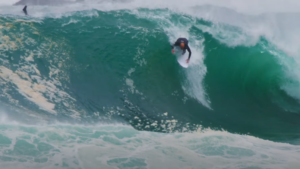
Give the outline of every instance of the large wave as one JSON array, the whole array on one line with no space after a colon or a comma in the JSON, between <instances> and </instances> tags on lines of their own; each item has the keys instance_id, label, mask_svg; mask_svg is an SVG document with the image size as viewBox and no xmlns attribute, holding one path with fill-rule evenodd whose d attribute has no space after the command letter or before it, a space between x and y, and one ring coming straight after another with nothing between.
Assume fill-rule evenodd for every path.
<instances>
[{"instance_id":1,"label":"large wave","mask_svg":"<svg viewBox=\"0 0 300 169\"><path fill-rule=\"evenodd\" d=\"M144 1L138 0L126 1L86 0L82 2L67 5L51 6L29 5L27 9L30 16L24 16L20 6L12 6L15 1L0 1L0 158L1 166L8 168L93 168L101 166L107 168L248 168L297 168L299 164L299 112L300 88L299 31L300 27L298 1L267 0L262 2L255 0L241 2L230 0L201 1L197 0L179 1ZM179 37L188 37L193 54L189 68L185 69L180 66L170 51L170 45Z\"/></svg>"},{"instance_id":2,"label":"large wave","mask_svg":"<svg viewBox=\"0 0 300 169\"><path fill-rule=\"evenodd\" d=\"M96 121L102 118L106 120L115 115L141 129L148 128L148 123L160 123L161 117L156 115L167 112L182 124L191 123L208 127L224 128L230 131L248 132L260 135L258 129L269 127L261 135L275 131L298 131L298 127L293 127L291 121L297 121L297 114L287 114L287 112L299 113L298 93L299 87L296 30L298 26L296 19L297 13L277 13L285 11L270 10L260 14L259 9L252 11L242 11L244 5L234 4L230 6L221 3L205 5L209 2L190 2L179 7L176 3L131 1L127 2L95 1L85 1L84 4L72 4L67 7L31 6L29 17L16 16L18 7L1 7L3 13L1 30L2 52L2 60L1 73L4 99L19 106L32 109L37 107L56 116L71 117L77 120L88 120ZM190 69L179 68L169 51L168 45L176 40L178 36L188 37L193 53ZM285 128L277 125L284 119ZM99 10L87 10L92 6ZM253 119L251 123L245 123L249 118ZM276 118L275 123L269 117ZM16 93L23 96L22 100ZM289 21L291 25L285 26ZM288 40L290 45L285 45ZM139 122L131 119L139 119Z\"/></svg>"}]
</instances>

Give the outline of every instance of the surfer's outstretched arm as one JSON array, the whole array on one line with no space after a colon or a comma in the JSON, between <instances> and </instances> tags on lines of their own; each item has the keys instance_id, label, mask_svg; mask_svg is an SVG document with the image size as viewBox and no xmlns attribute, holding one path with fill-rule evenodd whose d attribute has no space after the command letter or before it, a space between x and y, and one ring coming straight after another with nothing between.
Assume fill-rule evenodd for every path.
<instances>
[{"instance_id":1,"label":"surfer's outstretched arm","mask_svg":"<svg viewBox=\"0 0 300 169\"><path fill-rule=\"evenodd\" d=\"M26 4L24 8L23 9L24 14L25 12L25 15L28 15L27 10L27 6Z\"/></svg>"},{"instance_id":2,"label":"surfer's outstretched arm","mask_svg":"<svg viewBox=\"0 0 300 169\"><path fill-rule=\"evenodd\" d=\"M189 56L188 61L190 59L191 55L192 54L190 49L188 45L186 46L187 48L185 49L187 49L189 53Z\"/></svg>"}]
</instances>

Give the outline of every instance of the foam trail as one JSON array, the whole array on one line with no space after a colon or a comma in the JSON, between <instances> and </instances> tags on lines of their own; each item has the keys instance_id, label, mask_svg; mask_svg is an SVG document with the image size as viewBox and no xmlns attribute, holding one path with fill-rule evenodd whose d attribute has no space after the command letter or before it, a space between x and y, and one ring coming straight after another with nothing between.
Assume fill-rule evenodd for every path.
<instances>
[{"instance_id":1,"label":"foam trail","mask_svg":"<svg viewBox=\"0 0 300 169\"><path fill-rule=\"evenodd\" d=\"M20 93L25 97L38 105L43 109L47 111L53 113L57 113L53 110L54 108L54 104L49 102L48 101L41 93L41 92L45 92L46 88L46 86L36 84L34 85L29 77L29 80L23 80L19 75L15 73L3 66L0 66L0 75L3 80L7 82L11 82L17 86Z\"/></svg>"}]
</instances>

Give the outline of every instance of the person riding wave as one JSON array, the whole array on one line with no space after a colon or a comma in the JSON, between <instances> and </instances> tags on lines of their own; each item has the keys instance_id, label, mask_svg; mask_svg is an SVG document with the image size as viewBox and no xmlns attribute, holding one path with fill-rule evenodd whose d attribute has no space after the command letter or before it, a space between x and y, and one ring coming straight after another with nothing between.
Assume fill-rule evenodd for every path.
<instances>
[{"instance_id":1,"label":"person riding wave","mask_svg":"<svg viewBox=\"0 0 300 169\"><path fill-rule=\"evenodd\" d=\"M174 47L176 46L180 46L180 47L183 51L182 55L184 55L186 51L187 49L189 53L189 56L187 60L186 60L188 64L191 56L191 51L188 45L188 40L185 38L178 38L176 42L171 46L172 48L172 53L173 53L175 52Z\"/></svg>"}]
</instances>

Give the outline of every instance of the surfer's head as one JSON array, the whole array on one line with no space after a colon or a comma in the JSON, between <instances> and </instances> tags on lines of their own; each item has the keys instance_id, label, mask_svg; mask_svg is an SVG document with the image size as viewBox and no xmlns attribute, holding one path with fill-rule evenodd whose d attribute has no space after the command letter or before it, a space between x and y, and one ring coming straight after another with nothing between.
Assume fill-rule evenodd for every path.
<instances>
[{"instance_id":1,"label":"surfer's head","mask_svg":"<svg viewBox=\"0 0 300 169\"><path fill-rule=\"evenodd\" d=\"M181 49L184 49L185 45L183 42L180 44Z\"/></svg>"}]
</instances>

